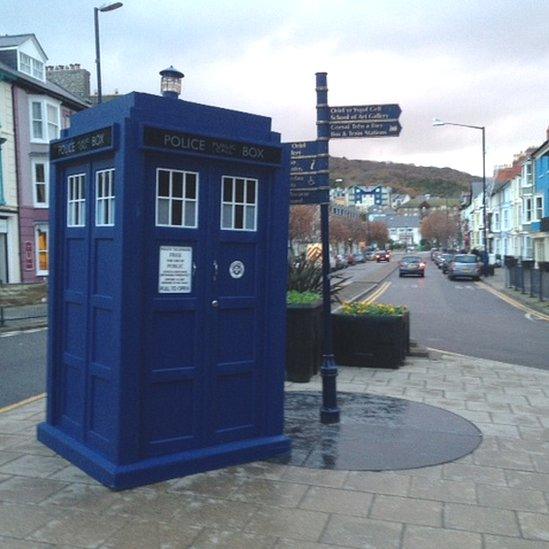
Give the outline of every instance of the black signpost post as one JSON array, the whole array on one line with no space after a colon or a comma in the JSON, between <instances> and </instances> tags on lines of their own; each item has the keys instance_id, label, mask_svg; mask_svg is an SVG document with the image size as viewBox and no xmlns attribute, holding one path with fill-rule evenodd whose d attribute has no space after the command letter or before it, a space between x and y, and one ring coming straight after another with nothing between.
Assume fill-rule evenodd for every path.
<instances>
[{"instance_id":1,"label":"black signpost post","mask_svg":"<svg viewBox=\"0 0 549 549\"><path fill-rule=\"evenodd\" d=\"M327 73L319 72L316 77L317 140L289 143L291 158L291 187L290 204L320 204L321 224L323 292L323 363L320 370L322 379L322 403L320 411L321 422L325 424L339 423L340 412L337 402L337 387L336 380L338 372L333 353L331 315L329 230L329 138L356 138L395 137L399 135L402 128L398 120L401 110L399 104L387 104L329 107L328 100Z\"/></svg>"}]
</instances>

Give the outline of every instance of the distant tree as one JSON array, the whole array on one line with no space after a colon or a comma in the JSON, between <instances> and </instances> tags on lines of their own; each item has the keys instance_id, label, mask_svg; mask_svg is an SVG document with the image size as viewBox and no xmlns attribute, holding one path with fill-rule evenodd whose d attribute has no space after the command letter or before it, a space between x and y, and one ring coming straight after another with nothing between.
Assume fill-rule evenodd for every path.
<instances>
[{"instance_id":1,"label":"distant tree","mask_svg":"<svg viewBox=\"0 0 549 549\"><path fill-rule=\"evenodd\" d=\"M297 241L304 242L310 242L314 239L316 231L316 212L317 208L315 206L303 205L295 205L290 208L289 233L289 239L291 245Z\"/></svg>"},{"instance_id":2,"label":"distant tree","mask_svg":"<svg viewBox=\"0 0 549 549\"><path fill-rule=\"evenodd\" d=\"M442 211L434 211L423 219L421 225L421 236L431 242L436 241L439 246L446 247L458 240L460 233L460 226L459 217L455 214Z\"/></svg>"},{"instance_id":3,"label":"distant tree","mask_svg":"<svg viewBox=\"0 0 549 549\"><path fill-rule=\"evenodd\" d=\"M382 222L370 222L368 229L368 244L377 243L379 247L384 247L389 241L389 234L388 229L386 224Z\"/></svg>"}]
</instances>

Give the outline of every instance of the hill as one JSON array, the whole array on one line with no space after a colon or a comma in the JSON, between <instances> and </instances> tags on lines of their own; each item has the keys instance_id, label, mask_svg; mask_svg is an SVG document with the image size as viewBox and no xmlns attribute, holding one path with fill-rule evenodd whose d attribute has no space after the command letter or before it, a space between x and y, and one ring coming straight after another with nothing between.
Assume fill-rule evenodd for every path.
<instances>
[{"instance_id":1,"label":"hill","mask_svg":"<svg viewBox=\"0 0 549 549\"><path fill-rule=\"evenodd\" d=\"M373 185L382 184L393 188L394 192L410 194L413 198L419 194L431 194L437 196L458 198L463 191L468 190L471 181L478 178L470 174L449 168L425 167L413 165L388 162L379 162L368 160L355 160L344 158L330 157L330 179L333 185L336 179L343 179L343 186L349 186L357 184L364 185Z\"/></svg>"}]
</instances>

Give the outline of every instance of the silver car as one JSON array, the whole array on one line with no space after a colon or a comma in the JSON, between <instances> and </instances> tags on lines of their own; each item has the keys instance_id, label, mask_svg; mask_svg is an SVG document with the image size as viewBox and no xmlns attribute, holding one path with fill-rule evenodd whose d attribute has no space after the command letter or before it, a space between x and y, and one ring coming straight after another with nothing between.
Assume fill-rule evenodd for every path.
<instances>
[{"instance_id":1,"label":"silver car","mask_svg":"<svg viewBox=\"0 0 549 549\"><path fill-rule=\"evenodd\" d=\"M474 280L480 280L481 270L481 264L475 254L456 254L448 266L448 277L451 281L457 278L470 278Z\"/></svg>"}]
</instances>

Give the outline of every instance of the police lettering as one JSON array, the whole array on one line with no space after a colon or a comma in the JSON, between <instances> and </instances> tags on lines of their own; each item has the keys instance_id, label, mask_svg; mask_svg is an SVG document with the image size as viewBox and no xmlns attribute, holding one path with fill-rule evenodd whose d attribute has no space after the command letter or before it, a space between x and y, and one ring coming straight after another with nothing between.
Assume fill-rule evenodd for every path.
<instances>
[{"instance_id":1,"label":"police lettering","mask_svg":"<svg viewBox=\"0 0 549 549\"><path fill-rule=\"evenodd\" d=\"M178 148L186 150L196 151L200 152L204 152L206 145L205 140L195 137L174 135L172 134L164 134L164 144L173 148Z\"/></svg>"},{"instance_id":2,"label":"police lettering","mask_svg":"<svg viewBox=\"0 0 549 549\"><path fill-rule=\"evenodd\" d=\"M244 145L242 149L242 154L244 158L261 159L265 158L264 157L264 149L257 147Z\"/></svg>"}]
</instances>

